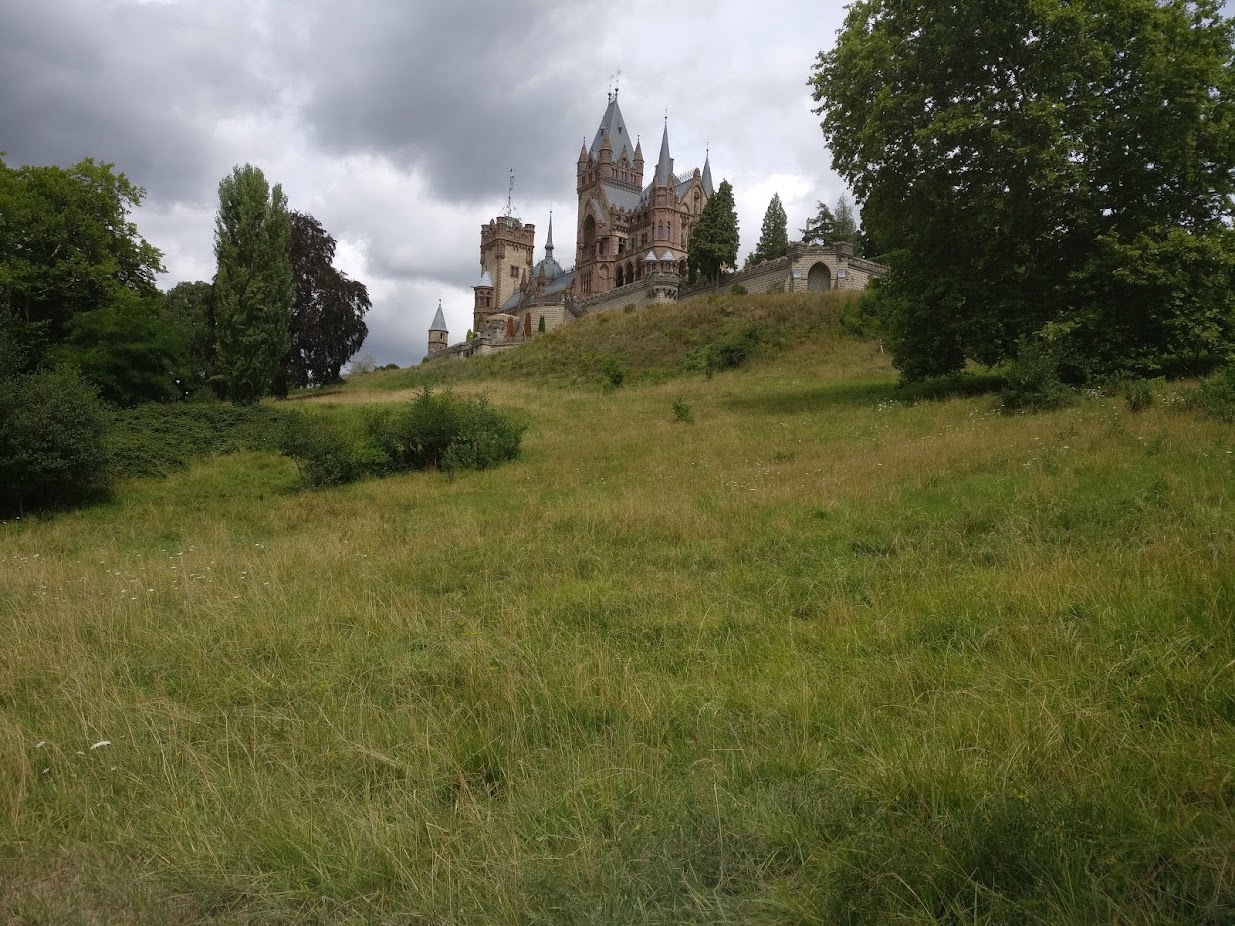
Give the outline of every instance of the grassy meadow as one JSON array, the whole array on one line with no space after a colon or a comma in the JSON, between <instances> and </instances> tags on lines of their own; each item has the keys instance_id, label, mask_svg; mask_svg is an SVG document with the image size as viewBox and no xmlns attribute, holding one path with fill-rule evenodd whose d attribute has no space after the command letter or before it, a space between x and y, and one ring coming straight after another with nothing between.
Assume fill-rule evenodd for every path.
<instances>
[{"instance_id":1,"label":"grassy meadow","mask_svg":"<svg viewBox=\"0 0 1235 926\"><path fill-rule=\"evenodd\" d=\"M1154 405L1134 415L1121 397L1087 396L1068 409L1031 416L1005 416L981 375L931 390L903 391L879 346L841 333L839 304L769 297L585 320L543 341L560 349L538 369L539 343L472 366L376 373L297 407L401 400L428 377L516 412L529 424L518 461L486 472L411 474L324 491L299 491L293 463L270 452L205 458L162 479L132 479L94 507L0 524L0 922L28 924L412 924L859 923L1226 924L1235 920L1235 430L1183 407L1184 384L1158 384ZM760 351L738 371L681 374L693 350L753 317L761 324ZM620 389L601 387L598 362L616 353L632 374Z\"/></svg>"}]
</instances>

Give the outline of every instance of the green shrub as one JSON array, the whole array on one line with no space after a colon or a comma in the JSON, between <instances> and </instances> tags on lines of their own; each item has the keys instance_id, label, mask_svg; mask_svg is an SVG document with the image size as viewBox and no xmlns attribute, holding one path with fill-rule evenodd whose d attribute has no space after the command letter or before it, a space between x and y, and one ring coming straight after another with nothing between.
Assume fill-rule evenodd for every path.
<instances>
[{"instance_id":1,"label":"green shrub","mask_svg":"<svg viewBox=\"0 0 1235 926\"><path fill-rule=\"evenodd\" d=\"M672 404L672 408L675 421L690 423L693 422L691 406L679 397L674 400Z\"/></svg>"},{"instance_id":2,"label":"green shrub","mask_svg":"<svg viewBox=\"0 0 1235 926\"><path fill-rule=\"evenodd\" d=\"M1226 367L1215 377L1201 384L1188 398L1188 405L1221 420L1235 423L1235 362Z\"/></svg>"},{"instance_id":3,"label":"green shrub","mask_svg":"<svg viewBox=\"0 0 1235 926\"><path fill-rule=\"evenodd\" d=\"M1150 382L1143 380L1133 380L1125 385L1123 392L1129 411L1134 412L1140 412L1150 407L1154 400L1154 394Z\"/></svg>"},{"instance_id":4,"label":"green shrub","mask_svg":"<svg viewBox=\"0 0 1235 926\"><path fill-rule=\"evenodd\" d=\"M105 439L108 418L95 387L70 367L0 381L0 509L22 513L27 509L80 501L107 488L110 473Z\"/></svg>"},{"instance_id":5,"label":"green shrub","mask_svg":"<svg viewBox=\"0 0 1235 926\"><path fill-rule=\"evenodd\" d=\"M710 351L711 367L715 370L722 370L734 369L744 364L753 354L763 339L762 333L758 327L752 324L732 333L712 345Z\"/></svg>"},{"instance_id":6,"label":"green shrub","mask_svg":"<svg viewBox=\"0 0 1235 926\"><path fill-rule=\"evenodd\" d=\"M739 296L744 295L748 295L748 291L746 287L740 283L734 283L730 290L731 294Z\"/></svg>"},{"instance_id":7,"label":"green shrub","mask_svg":"<svg viewBox=\"0 0 1235 926\"><path fill-rule=\"evenodd\" d=\"M625 376L625 370L619 361L615 358L610 357L605 360L602 366L602 372L610 386L617 388L623 384Z\"/></svg>"},{"instance_id":8,"label":"green shrub","mask_svg":"<svg viewBox=\"0 0 1235 926\"><path fill-rule=\"evenodd\" d=\"M490 407L484 399L461 398L449 392L434 393L427 387L411 401L406 403L353 413L350 425L318 414L296 415L284 431L279 450L294 460L304 482L313 488L344 484L362 478L412 470L440 469L450 474L463 469L485 469L517 457L525 427L508 415Z\"/></svg>"},{"instance_id":9,"label":"green shrub","mask_svg":"<svg viewBox=\"0 0 1235 926\"><path fill-rule=\"evenodd\" d=\"M170 404L150 403L112 413L107 443L114 474L121 477L147 477L162 476L199 458L246 450L277 450L280 443L280 425L287 412L267 406L236 406L209 399L208 394L186 403Z\"/></svg>"},{"instance_id":10,"label":"green shrub","mask_svg":"<svg viewBox=\"0 0 1235 926\"><path fill-rule=\"evenodd\" d=\"M1001 394L1003 402L1002 407L1006 413L1021 411L1041 411L1059 408L1071 402L1075 393L1060 380L1058 356L1052 346L1037 340L1023 342L1017 357L1010 365L1005 375L1005 385Z\"/></svg>"}]
</instances>

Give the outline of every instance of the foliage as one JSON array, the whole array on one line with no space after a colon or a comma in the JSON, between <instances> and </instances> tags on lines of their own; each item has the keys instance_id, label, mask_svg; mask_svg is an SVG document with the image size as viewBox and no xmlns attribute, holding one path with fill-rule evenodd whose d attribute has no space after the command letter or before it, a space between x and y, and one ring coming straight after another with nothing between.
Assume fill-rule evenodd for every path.
<instances>
[{"instance_id":1,"label":"foliage","mask_svg":"<svg viewBox=\"0 0 1235 926\"><path fill-rule=\"evenodd\" d=\"M834 221L831 240L835 242L847 242L857 247L860 233L851 203L845 194L841 194L838 199L834 213Z\"/></svg>"},{"instance_id":2,"label":"foliage","mask_svg":"<svg viewBox=\"0 0 1235 926\"><path fill-rule=\"evenodd\" d=\"M745 266L748 268L762 262L776 259L785 256L789 246L787 224L787 216L780 198L778 194L774 194L767 208L763 221L759 240L755 248L748 257Z\"/></svg>"},{"instance_id":3,"label":"foliage","mask_svg":"<svg viewBox=\"0 0 1235 926\"><path fill-rule=\"evenodd\" d=\"M67 334L74 316L111 305L123 291L145 297L155 294L154 276L163 270L160 252L143 239L127 216L143 199L146 191L132 184L124 174L113 172L113 165L86 159L68 169L52 166L7 167L0 159L0 304L7 303L24 325L34 326L42 346L58 344Z\"/></svg>"},{"instance_id":4,"label":"foliage","mask_svg":"<svg viewBox=\"0 0 1235 926\"><path fill-rule=\"evenodd\" d=\"M602 373L608 385L614 388L620 387L623 383L625 378L625 371L623 366L617 358L610 357L605 359L602 365Z\"/></svg>"},{"instance_id":5,"label":"foliage","mask_svg":"<svg viewBox=\"0 0 1235 926\"><path fill-rule=\"evenodd\" d=\"M378 476L412 470L439 469L452 474L463 469L488 469L517 456L525 427L508 414L490 407L485 400L460 397L448 392L433 393L427 386L411 401L357 412L345 420L317 415L294 415L282 435L280 450L295 461L304 484L317 488L348 483L366 476Z\"/></svg>"},{"instance_id":6,"label":"foliage","mask_svg":"<svg viewBox=\"0 0 1235 926\"><path fill-rule=\"evenodd\" d=\"M219 205L215 221L215 250L217 269L214 285L216 333L219 370L229 398L236 404L252 404L267 394L281 359L290 347L289 316L294 291L289 253L290 224L286 199L279 184L271 189L260 169L248 164L236 168L219 183Z\"/></svg>"},{"instance_id":7,"label":"foliage","mask_svg":"<svg viewBox=\"0 0 1235 926\"><path fill-rule=\"evenodd\" d=\"M1123 394L1129 411L1136 413L1147 409L1153 405L1154 399L1154 392L1150 382L1142 379L1129 381L1124 387Z\"/></svg>"},{"instance_id":8,"label":"foliage","mask_svg":"<svg viewBox=\"0 0 1235 926\"><path fill-rule=\"evenodd\" d=\"M337 242L312 215L294 211L291 215L290 254L294 284L290 326L290 348L283 360L275 382L274 392L285 397L289 384L301 387L337 383L343 366L361 346L369 331L363 317L372 306L365 285L348 277L333 266Z\"/></svg>"},{"instance_id":9,"label":"foliage","mask_svg":"<svg viewBox=\"0 0 1235 926\"><path fill-rule=\"evenodd\" d=\"M106 413L93 386L71 367L62 367L55 370L0 379L0 511L9 512L79 501L107 487L109 474L105 443Z\"/></svg>"},{"instance_id":10,"label":"foliage","mask_svg":"<svg viewBox=\"0 0 1235 926\"><path fill-rule=\"evenodd\" d=\"M1020 1L904 4L894 0L862 0L852 5L836 48L819 56L811 78L833 164L863 204L862 219L893 269L886 295L886 318L896 364L908 380L959 372L970 359L989 366L1007 359L1048 324L1073 323L1061 348L1082 376L1125 370L1142 373L1187 366L1235 347L1235 249L1228 223L1235 184L1235 73L1232 23L1222 18L1217 0L1186 4L1136 0L1118 4L1095 0L1061 4Z\"/></svg>"},{"instance_id":11,"label":"foliage","mask_svg":"<svg viewBox=\"0 0 1235 926\"><path fill-rule=\"evenodd\" d=\"M716 192L706 203L690 238L688 249L688 264L693 272L715 283L724 268L736 266L739 238L738 221L735 207L732 187L727 180L723 180Z\"/></svg>"},{"instance_id":12,"label":"foliage","mask_svg":"<svg viewBox=\"0 0 1235 926\"><path fill-rule=\"evenodd\" d=\"M106 441L113 473L118 477L160 477L182 468L194 460L241 451L269 451L277 449L280 429L284 416L280 411L265 405L235 406L215 401L193 401L173 404L146 404L112 413Z\"/></svg>"},{"instance_id":13,"label":"foliage","mask_svg":"<svg viewBox=\"0 0 1235 926\"><path fill-rule=\"evenodd\" d=\"M754 354L758 347L765 339L765 333L757 324L747 322L720 332L719 336L695 349L686 359L685 365L688 370L704 372L709 378L716 372L735 369L745 364Z\"/></svg>"},{"instance_id":14,"label":"foliage","mask_svg":"<svg viewBox=\"0 0 1235 926\"><path fill-rule=\"evenodd\" d=\"M370 354L364 354L353 359L349 365L349 375L354 374L365 374L374 372L378 367L375 359Z\"/></svg>"},{"instance_id":15,"label":"foliage","mask_svg":"<svg viewBox=\"0 0 1235 926\"><path fill-rule=\"evenodd\" d=\"M731 295L740 296L748 295L749 293L746 287L740 283L735 283L730 289Z\"/></svg>"},{"instance_id":16,"label":"foliage","mask_svg":"<svg viewBox=\"0 0 1235 926\"><path fill-rule=\"evenodd\" d=\"M1005 375L1005 385L1001 394L1003 410L1008 413L1023 411L1040 411L1060 408L1074 399L1074 392L1061 381L1059 373L1059 352L1056 346L1037 339L1021 346Z\"/></svg>"},{"instance_id":17,"label":"foliage","mask_svg":"<svg viewBox=\"0 0 1235 926\"><path fill-rule=\"evenodd\" d=\"M537 332L542 334L546 332L546 328L545 315L540 315L537 325Z\"/></svg>"},{"instance_id":18,"label":"foliage","mask_svg":"<svg viewBox=\"0 0 1235 926\"><path fill-rule=\"evenodd\" d=\"M1225 422L1235 422L1235 362L1226 366L1218 375L1199 385L1189 396L1189 404L1211 416Z\"/></svg>"},{"instance_id":19,"label":"foliage","mask_svg":"<svg viewBox=\"0 0 1235 926\"><path fill-rule=\"evenodd\" d=\"M165 319L182 332L187 344L187 355L185 367L177 376L183 392L191 395L209 386L222 398L226 392L218 376L213 286L206 281L181 282L167 292L164 298L163 314Z\"/></svg>"},{"instance_id":20,"label":"foliage","mask_svg":"<svg viewBox=\"0 0 1235 926\"><path fill-rule=\"evenodd\" d=\"M106 307L78 314L70 321L68 339L53 353L60 362L76 366L98 389L103 399L112 404L125 407L145 402L164 402L183 398L184 390L179 380L188 366L188 343L185 333L163 315L164 302L157 296L140 297L126 292Z\"/></svg>"},{"instance_id":21,"label":"foliage","mask_svg":"<svg viewBox=\"0 0 1235 926\"><path fill-rule=\"evenodd\" d=\"M691 406L681 397L676 397L672 403L672 410L675 421L686 423L693 423L693 416Z\"/></svg>"},{"instance_id":22,"label":"foliage","mask_svg":"<svg viewBox=\"0 0 1235 926\"><path fill-rule=\"evenodd\" d=\"M819 201L815 215L808 218L805 227L800 230L803 242L808 244L817 243L823 244L833 239L835 228L835 219L830 208L826 203Z\"/></svg>"}]
</instances>

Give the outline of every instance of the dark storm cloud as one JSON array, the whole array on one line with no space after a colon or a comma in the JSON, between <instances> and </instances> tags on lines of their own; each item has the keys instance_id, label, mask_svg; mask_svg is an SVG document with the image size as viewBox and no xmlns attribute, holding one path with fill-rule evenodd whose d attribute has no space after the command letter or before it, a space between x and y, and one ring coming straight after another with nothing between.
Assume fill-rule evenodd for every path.
<instances>
[{"instance_id":1,"label":"dark storm cloud","mask_svg":"<svg viewBox=\"0 0 1235 926\"><path fill-rule=\"evenodd\" d=\"M422 170L436 196L469 202L504 191L508 169L515 169L518 191L527 198L559 193L572 182L575 145L594 129L603 111L603 97L597 101L606 69L602 44L590 38L585 5L531 0L527 2L393 3L372 0L353 4L345 22L322 16L315 28L312 43L320 67L313 76L304 114L319 147L334 153L379 152Z\"/></svg>"},{"instance_id":2,"label":"dark storm cloud","mask_svg":"<svg viewBox=\"0 0 1235 926\"><path fill-rule=\"evenodd\" d=\"M276 95L274 83L257 69L256 39L219 7L120 3L104 5L76 0L43 0L6 4L0 36L0 150L7 151L6 163L71 164L85 157L112 162L154 197L166 201L212 197L221 152L213 133L220 120L261 109Z\"/></svg>"}]
</instances>

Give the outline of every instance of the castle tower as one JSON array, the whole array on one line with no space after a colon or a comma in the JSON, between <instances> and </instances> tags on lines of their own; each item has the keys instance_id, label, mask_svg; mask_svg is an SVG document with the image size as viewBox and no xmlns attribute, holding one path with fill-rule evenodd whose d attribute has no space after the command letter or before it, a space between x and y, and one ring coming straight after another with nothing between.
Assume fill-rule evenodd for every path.
<instances>
[{"instance_id":1,"label":"castle tower","mask_svg":"<svg viewBox=\"0 0 1235 926\"><path fill-rule=\"evenodd\" d=\"M428 332L428 354L432 355L448 347L448 333L440 299L437 311Z\"/></svg>"},{"instance_id":2,"label":"castle tower","mask_svg":"<svg viewBox=\"0 0 1235 926\"><path fill-rule=\"evenodd\" d=\"M631 144L616 90L608 96L608 104L590 148L580 151L577 167L578 214L575 292L581 296L602 293L614 288L619 255L625 256L628 222L621 210L631 210L637 202L642 180L642 152Z\"/></svg>"},{"instance_id":3,"label":"castle tower","mask_svg":"<svg viewBox=\"0 0 1235 926\"><path fill-rule=\"evenodd\" d=\"M533 264L534 224L523 224L517 217L507 214L495 218L481 228L481 280L474 288L476 302L474 311L475 317L473 331L480 331L489 315L500 310L503 303L518 290ZM488 305L481 306L482 299L488 299Z\"/></svg>"}]
</instances>

